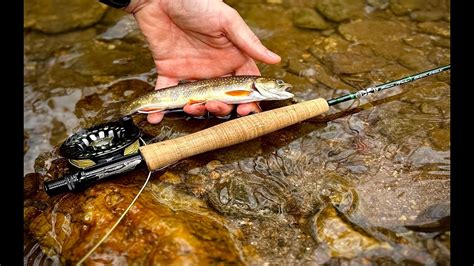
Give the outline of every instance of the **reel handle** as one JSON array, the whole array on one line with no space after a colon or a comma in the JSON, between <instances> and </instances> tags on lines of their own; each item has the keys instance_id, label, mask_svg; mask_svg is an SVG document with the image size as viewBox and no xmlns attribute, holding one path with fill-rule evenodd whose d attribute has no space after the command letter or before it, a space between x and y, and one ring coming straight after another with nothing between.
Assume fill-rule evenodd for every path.
<instances>
[{"instance_id":1,"label":"reel handle","mask_svg":"<svg viewBox=\"0 0 474 266\"><path fill-rule=\"evenodd\" d=\"M44 188L45 192L49 195L55 195L74 190L75 186L75 181L79 179L80 173L74 173L74 174L66 176L54 180L46 181L44 183Z\"/></svg>"},{"instance_id":2,"label":"reel handle","mask_svg":"<svg viewBox=\"0 0 474 266\"><path fill-rule=\"evenodd\" d=\"M317 99L311 100L271 110L256 114L235 119L217 125L185 136L140 147L140 151L147 165L148 169L152 171L171 164L185 158L209 151L229 146L247 141L311 118L326 112L330 109L326 100L322 98Z\"/></svg>"},{"instance_id":3,"label":"reel handle","mask_svg":"<svg viewBox=\"0 0 474 266\"><path fill-rule=\"evenodd\" d=\"M140 164L143 160L142 156L138 153L127 156L118 158L106 164L98 165L57 179L44 182L44 189L47 194L51 196L63 193L65 192L76 191L86 188L91 184L101 179L128 171L133 169Z\"/></svg>"}]
</instances>

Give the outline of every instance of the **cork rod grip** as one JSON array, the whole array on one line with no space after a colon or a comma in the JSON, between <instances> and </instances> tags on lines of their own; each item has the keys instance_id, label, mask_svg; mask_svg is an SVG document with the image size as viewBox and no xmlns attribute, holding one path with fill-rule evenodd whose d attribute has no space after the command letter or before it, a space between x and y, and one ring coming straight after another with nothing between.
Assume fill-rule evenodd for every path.
<instances>
[{"instance_id":1,"label":"cork rod grip","mask_svg":"<svg viewBox=\"0 0 474 266\"><path fill-rule=\"evenodd\" d=\"M185 136L140 147L140 151L145 160L149 170L155 170L188 157L209 151L229 146L247 141L316 116L328 111L329 107L325 99L319 98L316 99L275 109L252 115L231 120L203 130Z\"/></svg>"}]
</instances>

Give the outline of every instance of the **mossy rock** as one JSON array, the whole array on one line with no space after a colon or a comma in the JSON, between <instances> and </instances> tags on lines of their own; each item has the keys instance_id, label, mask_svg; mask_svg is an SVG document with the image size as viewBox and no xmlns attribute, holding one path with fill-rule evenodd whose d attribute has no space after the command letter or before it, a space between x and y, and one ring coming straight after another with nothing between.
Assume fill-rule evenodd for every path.
<instances>
[{"instance_id":1,"label":"mossy rock","mask_svg":"<svg viewBox=\"0 0 474 266\"><path fill-rule=\"evenodd\" d=\"M74 0L70 1L60 0L26 0L24 12L25 16L24 24L24 28L30 28L47 33L59 33L87 27L91 26L98 22L104 15L108 8L108 6L101 4L97 1L93 0Z\"/></svg>"},{"instance_id":2,"label":"mossy rock","mask_svg":"<svg viewBox=\"0 0 474 266\"><path fill-rule=\"evenodd\" d=\"M314 10L309 8L296 8L293 12L293 23L296 27L308 29L324 30L329 28L330 26L329 25L324 19L321 15Z\"/></svg>"}]
</instances>

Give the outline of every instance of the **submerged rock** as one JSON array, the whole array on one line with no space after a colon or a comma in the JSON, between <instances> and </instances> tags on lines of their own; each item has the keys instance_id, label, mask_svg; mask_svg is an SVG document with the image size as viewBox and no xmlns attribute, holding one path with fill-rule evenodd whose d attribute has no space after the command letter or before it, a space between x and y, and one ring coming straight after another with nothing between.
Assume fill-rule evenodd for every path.
<instances>
[{"instance_id":1,"label":"submerged rock","mask_svg":"<svg viewBox=\"0 0 474 266\"><path fill-rule=\"evenodd\" d=\"M412 48L411 47L405 44L400 40L391 40L391 41L375 43L370 45L370 46L373 50L374 54L379 57L381 57L389 61L395 61L402 55L404 54L399 51L408 51Z\"/></svg>"},{"instance_id":2,"label":"submerged rock","mask_svg":"<svg viewBox=\"0 0 474 266\"><path fill-rule=\"evenodd\" d=\"M450 39L448 38L439 38L434 41L435 45L436 45L443 48L450 48Z\"/></svg>"},{"instance_id":3,"label":"submerged rock","mask_svg":"<svg viewBox=\"0 0 474 266\"><path fill-rule=\"evenodd\" d=\"M51 135L49 142L54 146L58 146L62 144L67 138L68 137L67 132L66 126L60 121L55 118L53 118L52 123L53 125Z\"/></svg>"},{"instance_id":4,"label":"submerged rock","mask_svg":"<svg viewBox=\"0 0 474 266\"><path fill-rule=\"evenodd\" d=\"M23 194L25 199L30 197L33 195L38 191L40 179L39 180L40 174L36 173L31 173L26 175L25 176L23 182L24 182L23 187Z\"/></svg>"},{"instance_id":5,"label":"submerged rock","mask_svg":"<svg viewBox=\"0 0 474 266\"><path fill-rule=\"evenodd\" d=\"M302 60L291 59L287 61L287 64L286 69L288 72L301 77L311 77L315 76L316 72L315 71L311 65L313 65L310 63L302 62Z\"/></svg>"},{"instance_id":6,"label":"submerged rock","mask_svg":"<svg viewBox=\"0 0 474 266\"><path fill-rule=\"evenodd\" d=\"M440 110L434 105L424 102L425 103L421 103L420 107L420 111L425 114L431 114L436 115L440 113Z\"/></svg>"},{"instance_id":7,"label":"submerged rock","mask_svg":"<svg viewBox=\"0 0 474 266\"><path fill-rule=\"evenodd\" d=\"M313 236L319 243L324 245L328 249L327 251L331 257L353 258L365 252L369 252L375 249L383 249L390 250L391 246L385 242L380 242L355 224L351 224L347 218L341 217L342 213L338 212L335 208L329 205L316 214L312 220L312 230Z\"/></svg>"},{"instance_id":8,"label":"submerged rock","mask_svg":"<svg viewBox=\"0 0 474 266\"><path fill-rule=\"evenodd\" d=\"M24 155L28 152L29 148L28 143L29 136L27 132L25 130L24 132L24 138L23 147Z\"/></svg>"},{"instance_id":9,"label":"submerged rock","mask_svg":"<svg viewBox=\"0 0 474 266\"><path fill-rule=\"evenodd\" d=\"M420 80L420 84L414 88L407 91L401 98L402 101L413 103L427 103L436 105L444 101L449 102L450 86L443 82L426 82L422 84Z\"/></svg>"},{"instance_id":10,"label":"submerged rock","mask_svg":"<svg viewBox=\"0 0 474 266\"><path fill-rule=\"evenodd\" d=\"M403 66L411 70L419 72L419 71L423 71L431 69L435 67L436 67L433 63L428 60L425 56L419 53L411 52L413 53L407 52L405 53L404 53L398 58L398 62Z\"/></svg>"},{"instance_id":11,"label":"submerged rock","mask_svg":"<svg viewBox=\"0 0 474 266\"><path fill-rule=\"evenodd\" d=\"M362 55L353 53L333 53L335 54L330 54L324 57L324 61L331 66L334 73L339 74L353 74L367 72L384 66L388 64L388 62L382 58Z\"/></svg>"},{"instance_id":12,"label":"submerged rock","mask_svg":"<svg viewBox=\"0 0 474 266\"><path fill-rule=\"evenodd\" d=\"M416 34L418 35L413 35L402 39L407 44L413 47L417 48L429 46L432 42L432 38L428 35Z\"/></svg>"},{"instance_id":13,"label":"submerged rock","mask_svg":"<svg viewBox=\"0 0 474 266\"><path fill-rule=\"evenodd\" d=\"M112 26L115 24L125 16L134 16L132 15L127 13L120 9L110 8L112 9L108 9L104 16L101 20L100 23L101 26Z\"/></svg>"},{"instance_id":14,"label":"submerged rock","mask_svg":"<svg viewBox=\"0 0 474 266\"><path fill-rule=\"evenodd\" d=\"M25 17L24 28L30 28L47 33L58 33L88 27L98 22L103 16L109 7L94 0L78 0L66 1L44 0L25 0Z\"/></svg>"},{"instance_id":15,"label":"submerged rock","mask_svg":"<svg viewBox=\"0 0 474 266\"><path fill-rule=\"evenodd\" d=\"M287 8L296 7L303 7L314 8L315 4L319 1L317 0L283 0L282 3L283 7Z\"/></svg>"},{"instance_id":16,"label":"submerged rock","mask_svg":"<svg viewBox=\"0 0 474 266\"><path fill-rule=\"evenodd\" d=\"M326 54L328 53L347 52L348 48L351 43L343 38L337 33L331 33L329 36L325 37L322 36L314 38L313 45L309 50L310 53L317 58L320 59Z\"/></svg>"},{"instance_id":17,"label":"submerged rock","mask_svg":"<svg viewBox=\"0 0 474 266\"><path fill-rule=\"evenodd\" d=\"M127 217L87 263L92 264L145 265L164 264L224 264L273 265L340 264L362 265L375 264L449 264L449 233L445 217L422 220L420 212L431 205L449 200L450 190L449 131L450 103L448 71L435 76L370 96L360 101L352 101L336 106L327 114L238 145L194 156L167 168L165 173L155 176ZM344 12L332 14L337 19L345 18L340 26L321 15L330 27L323 31L298 30L292 23L292 7L315 8L319 0L284 0L279 4L270 4L268 0L232 1L250 27L269 48L280 54L289 65L258 65L263 75L284 79L294 85L295 101L322 98L329 99L366 87L411 75L426 64L440 65L450 61L449 37L422 32L410 15L422 20L429 18L424 12L449 9L435 7L441 0L430 1L426 7L409 11L402 18L385 9L390 0L368 0L363 2L353 16L347 17ZM30 150L27 155L39 149L39 153L53 149L36 144L50 138L52 119L38 120L39 116L55 117L65 125L68 135L73 129L68 121L81 126L94 124L112 117L115 104L153 90L156 75L150 51L137 31L131 16L110 8L105 17L91 28L55 35L42 33L36 30L25 30L25 62L27 119L37 121L37 128L28 128ZM35 167L39 174L25 176L24 231L35 236L35 248L25 247L25 253L31 254L42 249L64 258L62 264L72 263L88 251L116 220L143 182L144 172L127 174L99 183L85 192L48 198L42 190L42 180L60 177L66 172L67 160L57 158L55 151L40 157ZM133 119L144 134L145 141L150 142L179 137L225 121L216 119L194 119L179 113L171 113L158 125L149 125L144 114L133 115ZM263 111L290 104L289 100L262 102ZM352 8L336 4L351 1L320 1L337 10ZM24 259L31 265L46 258L33 255ZM64 130L56 130L54 139L59 143ZM449 17L448 13L444 19L423 21L443 24ZM387 241L394 249L382 248ZM311 225L319 235L311 235ZM64 101L68 102L67 109L61 109ZM333 62L337 71L349 73L333 73ZM389 63L378 67L379 61ZM71 93L69 98L57 97ZM96 85L110 82L111 86ZM196 198L208 201L209 206Z\"/></svg>"},{"instance_id":18,"label":"submerged rock","mask_svg":"<svg viewBox=\"0 0 474 266\"><path fill-rule=\"evenodd\" d=\"M344 24L341 24L338 28L339 33L347 40L351 41L358 44L358 46L364 45L372 49L374 55L390 61L395 60L402 54L400 51L406 51L412 48L402 42L403 38L409 36L411 31L405 24L391 21L381 20L359 20Z\"/></svg>"},{"instance_id":19,"label":"submerged rock","mask_svg":"<svg viewBox=\"0 0 474 266\"><path fill-rule=\"evenodd\" d=\"M354 90L354 88L346 83L345 83L336 75L332 75L325 69L321 66L319 65L315 65L315 75L314 75L317 80L318 81L327 86L333 89L338 89L352 91L350 90Z\"/></svg>"},{"instance_id":20,"label":"submerged rock","mask_svg":"<svg viewBox=\"0 0 474 266\"><path fill-rule=\"evenodd\" d=\"M450 37L450 24L447 22L435 22L429 21L427 22L422 22L418 24L418 28L419 28L421 32L431 34L438 35L444 37Z\"/></svg>"},{"instance_id":21,"label":"submerged rock","mask_svg":"<svg viewBox=\"0 0 474 266\"><path fill-rule=\"evenodd\" d=\"M450 131L447 129L441 128L433 130L430 134L430 141L432 142L436 149L440 150L445 151L450 149Z\"/></svg>"},{"instance_id":22,"label":"submerged rock","mask_svg":"<svg viewBox=\"0 0 474 266\"><path fill-rule=\"evenodd\" d=\"M227 176L232 175L227 180L215 185L213 189L208 195L209 203L221 213L235 217L266 217L281 213L288 209L291 196L285 188L286 182L282 185L274 181L258 175L235 172L227 173Z\"/></svg>"},{"instance_id":23,"label":"submerged rock","mask_svg":"<svg viewBox=\"0 0 474 266\"><path fill-rule=\"evenodd\" d=\"M390 8L394 14L399 15L404 15L410 12L417 10L419 10L426 6L427 2L427 0L390 0Z\"/></svg>"},{"instance_id":24,"label":"submerged rock","mask_svg":"<svg viewBox=\"0 0 474 266\"><path fill-rule=\"evenodd\" d=\"M389 0L367 0L367 3L371 6L375 8L382 9L383 9L387 8L389 4Z\"/></svg>"},{"instance_id":25,"label":"submerged rock","mask_svg":"<svg viewBox=\"0 0 474 266\"><path fill-rule=\"evenodd\" d=\"M125 39L129 41L139 41L144 42L145 40L143 35L141 32L135 19L132 15L126 15L121 17L119 21L114 25L98 36L96 37L99 39L109 41L117 39Z\"/></svg>"},{"instance_id":26,"label":"submerged rock","mask_svg":"<svg viewBox=\"0 0 474 266\"><path fill-rule=\"evenodd\" d=\"M410 18L413 20L422 22L427 21L435 21L443 19L445 16L446 12L435 10L433 11L415 11L411 13L410 14Z\"/></svg>"},{"instance_id":27,"label":"submerged rock","mask_svg":"<svg viewBox=\"0 0 474 266\"><path fill-rule=\"evenodd\" d=\"M67 51L74 47L80 47L96 36L96 30L93 28L89 28L81 31L77 31L54 35L48 35L40 32L32 31L25 35L25 44L24 51L28 61L41 61L49 59L52 56L56 56L65 55ZM68 58L73 60L73 57Z\"/></svg>"},{"instance_id":28,"label":"submerged rock","mask_svg":"<svg viewBox=\"0 0 474 266\"><path fill-rule=\"evenodd\" d=\"M309 8L298 8L294 10L293 18L293 22L296 27L310 29L324 30L329 28L330 27L328 23L314 10Z\"/></svg>"},{"instance_id":29,"label":"submerged rock","mask_svg":"<svg viewBox=\"0 0 474 266\"><path fill-rule=\"evenodd\" d=\"M450 230L450 202L443 202L441 203L432 205L421 212L420 213L412 224L408 225L405 225L405 227L411 230L419 232L444 232Z\"/></svg>"},{"instance_id":30,"label":"submerged rock","mask_svg":"<svg viewBox=\"0 0 474 266\"><path fill-rule=\"evenodd\" d=\"M389 138L391 142L403 144L407 144L408 139L413 138L426 138L431 130L438 128L446 115L442 112L438 112L431 114L423 114L419 108L425 108L425 111L432 112L431 107L425 106L420 106L424 103L428 104L437 109L444 110L449 104L449 86L441 82L421 84L419 86L411 88L404 93L400 98L401 101L391 103L391 108L381 113L377 113L377 119L374 123L374 128L383 135Z\"/></svg>"},{"instance_id":31,"label":"submerged rock","mask_svg":"<svg viewBox=\"0 0 474 266\"><path fill-rule=\"evenodd\" d=\"M169 193L164 187L151 185L151 189L145 190L126 216L109 237L91 256L86 262L93 263L164 264L206 264L223 263L242 264L237 243L234 239L236 232L229 231L225 221L219 216L207 210L203 202L178 192ZM111 227L126 208L138 191L138 187L107 183L100 183L80 194L70 194L48 199L49 207L33 219L29 225L29 231L39 242L43 251L49 255L59 255L64 263L75 263L92 248Z\"/></svg>"},{"instance_id":32,"label":"submerged rock","mask_svg":"<svg viewBox=\"0 0 474 266\"><path fill-rule=\"evenodd\" d=\"M318 10L322 14L327 18L331 20L336 22L340 22L346 20L350 18L354 18L364 13L365 0L321 0L315 3Z\"/></svg>"},{"instance_id":33,"label":"submerged rock","mask_svg":"<svg viewBox=\"0 0 474 266\"><path fill-rule=\"evenodd\" d=\"M440 47L435 47L428 55L428 59L436 65L440 66L450 64L450 58L451 52L450 54L450 49L448 49ZM449 82L449 76L450 76L449 72L447 73L442 73L435 78L437 78L446 82Z\"/></svg>"},{"instance_id":34,"label":"submerged rock","mask_svg":"<svg viewBox=\"0 0 474 266\"><path fill-rule=\"evenodd\" d=\"M432 205L420 212L415 221L415 223L423 223L430 222L443 218L450 216L450 207L451 205L449 201Z\"/></svg>"},{"instance_id":35,"label":"submerged rock","mask_svg":"<svg viewBox=\"0 0 474 266\"><path fill-rule=\"evenodd\" d=\"M348 40L356 42L362 44L373 44L382 43L390 41L396 41L408 36L411 31L406 27L403 24L391 21L373 20L358 20L350 23L342 24L338 27L338 30L343 37Z\"/></svg>"},{"instance_id":36,"label":"submerged rock","mask_svg":"<svg viewBox=\"0 0 474 266\"><path fill-rule=\"evenodd\" d=\"M37 86L50 88L59 87L69 87L73 88L90 86L114 81L121 77L149 72L155 66L150 51L138 37L129 42L118 40L105 41L96 39L97 30L93 28L85 30L50 36L39 32L31 32L25 35L25 56L28 64L35 69L27 72L27 79Z\"/></svg>"}]
</instances>

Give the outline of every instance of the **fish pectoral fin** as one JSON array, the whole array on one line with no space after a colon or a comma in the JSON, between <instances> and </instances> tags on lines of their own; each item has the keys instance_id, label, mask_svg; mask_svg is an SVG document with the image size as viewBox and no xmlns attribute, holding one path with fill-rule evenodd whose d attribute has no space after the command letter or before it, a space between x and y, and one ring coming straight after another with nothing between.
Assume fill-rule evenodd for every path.
<instances>
[{"instance_id":1,"label":"fish pectoral fin","mask_svg":"<svg viewBox=\"0 0 474 266\"><path fill-rule=\"evenodd\" d=\"M203 100L194 100L192 99L188 101L188 104L191 105L196 105L205 104L205 101Z\"/></svg>"},{"instance_id":2,"label":"fish pectoral fin","mask_svg":"<svg viewBox=\"0 0 474 266\"><path fill-rule=\"evenodd\" d=\"M228 91L224 93L228 95L231 96L249 96L252 91L242 90L234 90L232 91Z\"/></svg>"},{"instance_id":3,"label":"fish pectoral fin","mask_svg":"<svg viewBox=\"0 0 474 266\"><path fill-rule=\"evenodd\" d=\"M148 114L162 112L164 111L162 109L154 108L144 108L139 110L138 109L138 113Z\"/></svg>"}]
</instances>

